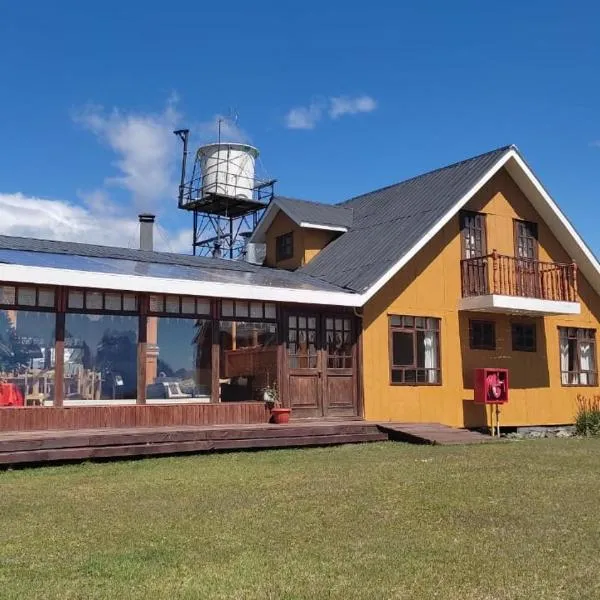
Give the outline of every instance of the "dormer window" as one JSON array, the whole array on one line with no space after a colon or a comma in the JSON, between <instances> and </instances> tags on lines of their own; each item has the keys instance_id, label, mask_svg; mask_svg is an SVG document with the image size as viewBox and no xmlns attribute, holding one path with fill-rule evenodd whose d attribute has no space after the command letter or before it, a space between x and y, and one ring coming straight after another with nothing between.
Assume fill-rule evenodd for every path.
<instances>
[{"instance_id":1,"label":"dormer window","mask_svg":"<svg viewBox=\"0 0 600 600\"><path fill-rule=\"evenodd\" d=\"M293 246L293 231L285 234L281 235L276 238L276 260L277 262L293 258L294 251Z\"/></svg>"}]
</instances>

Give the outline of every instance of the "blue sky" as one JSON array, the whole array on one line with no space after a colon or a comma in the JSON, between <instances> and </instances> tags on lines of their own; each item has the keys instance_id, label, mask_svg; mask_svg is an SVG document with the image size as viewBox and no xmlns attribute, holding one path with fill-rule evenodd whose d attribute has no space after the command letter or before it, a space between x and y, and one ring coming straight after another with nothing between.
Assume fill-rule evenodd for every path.
<instances>
[{"instance_id":1,"label":"blue sky","mask_svg":"<svg viewBox=\"0 0 600 600\"><path fill-rule=\"evenodd\" d=\"M65 0L57 3L34 1L4 4L0 21L0 232L135 245L135 216L140 209L156 210L163 228L159 240L165 248L188 249L191 219L176 210L176 185L179 148L170 128L189 125L197 143L213 138L215 116L233 109L238 115L239 135L260 149L263 169L278 180L278 193L332 203L505 144L515 143L595 252L600 253L600 238L594 218L600 193L600 5L595 2L523 2L519 3L443 2L353 4L348 2L200 2L196 0L86 3Z\"/></svg>"}]
</instances>

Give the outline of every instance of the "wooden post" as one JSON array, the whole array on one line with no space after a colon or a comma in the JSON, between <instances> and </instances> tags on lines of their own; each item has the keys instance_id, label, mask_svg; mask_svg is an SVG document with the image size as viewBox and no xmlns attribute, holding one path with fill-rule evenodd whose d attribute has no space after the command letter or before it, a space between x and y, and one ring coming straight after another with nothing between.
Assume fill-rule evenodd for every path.
<instances>
[{"instance_id":1,"label":"wooden post","mask_svg":"<svg viewBox=\"0 0 600 600\"><path fill-rule=\"evenodd\" d=\"M573 260L572 267L573 284L572 289L573 297L572 301L576 302L578 298L578 292L577 275L578 269L577 265Z\"/></svg>"},{"instance_id":2,"label":"wooden post","mask_svg":"<svg viewBox=\"0 0 600 600\"><path fill-rule=\"evenodd\" d=\"M491 293L494 294L498 293L498 253L495 248L492 253L493 268L493 272L492 287Z\"/></svg>"},{"instance_id":3,"label":"wooden post","mask_svg":"<svg viewBox=\"0 0 600 600\"><path fill-rule=\"evenodd\" d=\"M54 394L53 407L62 407L64 402L64 353L66 310L66 289L60 287L56 289L57 299L57 308L55 326L55 356L54 379Z\"/></svg>"},{"instance_id":4,"label":"wooden post","mask_svg":"<svg viewBox=\"0 0 600 600\"><path fill-rule=\"evenodd\" d=\"M211 325L212 344L211 355L211 402L216 403L220 402L220 345L219 341L220 333L219 320L220 314L220 301L213 299L211 302L211 312L212 316Z\"/></svg>"},{"instance_id":5,"label":"wooden post","mask_svg":"<svg viewBox=\"0 0 600 600\"><path fill-rule=\"evenodd\" d=\"M148 320L149 298L148 294L138 294L138 309L139 313L138 320L138 337L137 360L137 389L136 404L142 405L146 405L147 383L147 328Z\"/></svg>"}]
</instances>

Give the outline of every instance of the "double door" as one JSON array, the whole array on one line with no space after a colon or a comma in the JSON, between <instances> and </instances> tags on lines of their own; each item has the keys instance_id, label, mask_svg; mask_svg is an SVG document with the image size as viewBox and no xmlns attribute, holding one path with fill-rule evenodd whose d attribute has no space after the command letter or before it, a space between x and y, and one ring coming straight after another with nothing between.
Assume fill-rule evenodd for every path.
<instances>
[{"instance_id":1,"label":"double door","mask_svg":"<svg viewBox=\"0 0 600 600\"><path fill-rule=\"evenodd\" d=\"M356 330L355 316L347 314L290 311L285 316L284 340L285 344L283 376L285 391L294 418L343 417L358 417L358 396Z\"/></svg>"}]
</instances>

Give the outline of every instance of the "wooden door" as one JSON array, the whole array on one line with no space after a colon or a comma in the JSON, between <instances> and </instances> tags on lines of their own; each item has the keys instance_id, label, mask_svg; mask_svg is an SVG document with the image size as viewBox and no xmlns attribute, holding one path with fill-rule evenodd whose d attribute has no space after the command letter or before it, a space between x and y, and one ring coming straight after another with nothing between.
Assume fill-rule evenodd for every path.
<instances>
[{"instance_id":1,"label":"wooden door","mask_svg":"<svg viewBox=\"0 0 600 600\"><path fill-rule=\"evenodd\" d=\"M286 395L294 418L319 417L323 416L322 389L322 353L320 349L320 316L315 312L291 312L286 315L285 332L285 342L286 350L285 354L287 378Z\"/></svg>"},{"instance_id":2,"label":"wooden door","mask_svg":"<svg viewBox=\"0 0 600 600\"><path fill-rule=\"evenodd\" d=\"M527 297L539 297L540 293L540 284L541 280L539 271L538 254L538 245L537 224L525 221L514 221L515 254L516 260L516 271L517 295Z\"/></svg>"},{"instance_id":3,"label":"wooden door","mask_svg":"<svg viewBox=\"0 0 600 600\"><path fill-rule=\"evenodd\" d=\"M325 314L322 321L324 341L322 362L324 366L323 381L323 408L324 416L354 417L358 415L356 365L355 328L352 317L347 314L343 315Z\"/></svg>"},{"instance_id":4,"label":"wooden door","mask_svg":"<svg viewBox=\"0 0 600 600\"><path fill-rule=\"evenodd\" d=\"M467 291L469 295L484 295L489 293L487 265L487 261L484 257L487 253L487 242L486 221L485 214L463 211L460 218L462 259L470 259L462 265L467 271L464 275L463 279L469 282L470 289Z\"/></svg>"}]
</instances>

